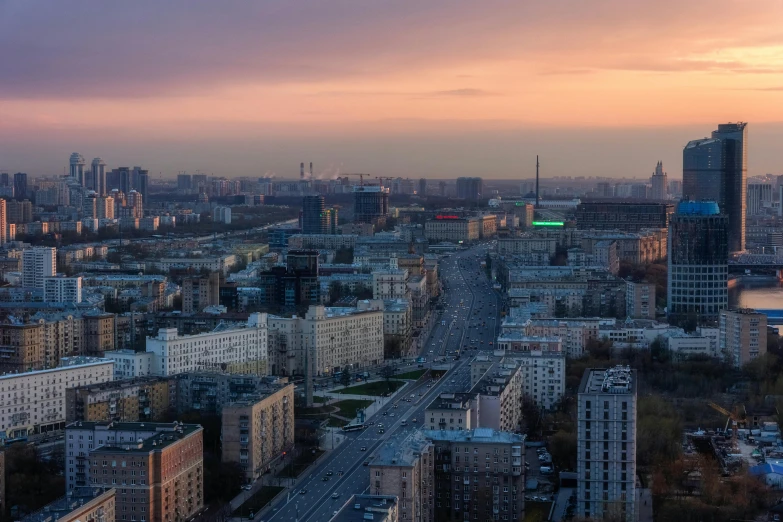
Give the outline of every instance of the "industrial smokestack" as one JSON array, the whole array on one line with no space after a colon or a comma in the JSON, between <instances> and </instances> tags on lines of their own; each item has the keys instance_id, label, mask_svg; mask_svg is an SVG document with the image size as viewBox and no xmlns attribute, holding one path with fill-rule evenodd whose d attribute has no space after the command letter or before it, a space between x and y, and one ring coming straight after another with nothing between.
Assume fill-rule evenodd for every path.
<instances>
[{"instance_id":1,"label":"industrial smokestack","mask_svg":"<svg viewBox=\"0 0 783 522\"><path fill-rule=\"evenodd\" d=\"M314 163L310 162L309 167L310 178L312 179L313 175L313 164Z\"/></svg>"},{"instance_id":2,"label":"industrial smokestack","mask_svg":"<svg viewBox=\"0 0 783 522\"><path fill-rule=\"evenodd\" d=\"M535 195L536 199L535 206L537 209L539 206L540 201L539 188L539 157L537 154L536 167L536 180Z\"/></svg>"},{"instance_id":3,"label":"industrial smokestack","mask_svg":"<svg viewBox=\"0 0 783 522\"><path fill-rule=\"evenodd\" d=\"M300 165L300 180L304 180L304 170L305 166L304 162L301 162Z\"/></svg>"}]
</instances>

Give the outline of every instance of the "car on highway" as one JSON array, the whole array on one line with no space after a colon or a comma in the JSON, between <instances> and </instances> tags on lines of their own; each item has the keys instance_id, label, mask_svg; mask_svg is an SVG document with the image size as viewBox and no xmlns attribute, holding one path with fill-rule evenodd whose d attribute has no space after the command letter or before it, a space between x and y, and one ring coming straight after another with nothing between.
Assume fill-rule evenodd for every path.
<instances>
[{"instance_id":1,"label":"car on highway","mask_svg":"<svg viewBox=\"0 0 783 522\"><path fill-rule=\"evenodd\" d=\"M252 485L250 484L246 484L242 486L242 489L248 491L252 489Z\"/></svg>"},{"instance_id":2,"label":"car on highway","mask_svg":"<svg viewBox=\"0 0 783 522\"><path fill-rule=\"evenodd\" d=\"M306 489L301 489L299 492L300 495L306 495L308 492L308 490Z\"/></svg>"},{"instance_id":3,"label":"car on highway","mask_svg":"<svg viewBox=\"0 0 783 522\"><path fill-rule=\"evenodd\" d=\"M378 430L378 434L382 434L385 433L385 430L382 428Z\"/></svg>"},{"instance_id":4,"label":"car on highway","mask_svg":"<svg viewBox=\"0 0 783 522\"><path fill-rule=\"evenodd\" d=\"M366 447L362 446L360 449L360 451L366 451L367 449Z\"/></svg>"},{"instance_id":5,"label":"car on highway","mask_svg":"<svg viewBox=\"0 0 783 522\"><path fill-rule=\"evenodd\" d=\"M330 480L331 479L327 476L324 476L322 479L322 481L326 482Z\"/></svg>"},{"instance_id":6,"label":"car on highway","mask_svg":"<svg viewBox=\"0 0 783 522\"><path fill-rule=\"evenodd\" d=\"M331 476L333 475L333 471L331 470L327 471L326 474L327 476Z\"/></svg>"},{"instance_id":7,"label":"car on highway","mask_svg":"<svg viewBox=\"0 0 783 522\"><path fill-rule=\"evenodd\" d=\"M335 492L331 495L332 500L333 499L336 499L340 497L339 493Z\"/></svg>"}]
</instances>

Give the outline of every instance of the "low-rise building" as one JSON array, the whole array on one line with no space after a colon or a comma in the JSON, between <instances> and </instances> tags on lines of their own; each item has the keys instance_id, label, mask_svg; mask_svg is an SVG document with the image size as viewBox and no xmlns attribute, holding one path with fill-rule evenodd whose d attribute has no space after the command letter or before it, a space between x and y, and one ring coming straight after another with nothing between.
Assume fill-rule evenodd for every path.
<instances>
[{"instance_id":1,"label":"low-rise building","mask_svg":"<svg viewBox=\"0 0 783 522\"><path fill-rule=\"evenodd\" d=\"M506 432L517 432L521 429L522 393L522 372L519 364L514 361L501 359L493 362L489 367L473 384L470 393L478 396L479 411L478 420L478 426ZM470 373L474 374L473 367Z\"/></svg>"},{"instance_id":2,"label":"low-rise building","mask_svg":"<svg viewBox=\"0 0 783 522\"><path fill-rule=\"evenodd\" d=\"M114 522L116 518L115 506L116 498L116 489L109 487L80 487L74 489L64 496L48 504L38 511L21 518L20 522Z\"/></svg>"},{"instance_id":3,"label":"low-rise building","mask_svg":"<svg viewBox=\"0 0 783 522\"><path fill-rule=\"evenodd\" d=\"M221 430L222 450L222 461L239 463L248 482L252 482L266 472L272 462L281 457L282 453L293 447L294 441L294 384L288 384L270 393L256 396L227 404L222 408L222 426Z\"/></svg>"},{"instance_id":4,"label":"low-rise building","mask_svg":"<svg viewBox=\"0 0 783 522\"><path fill-rule=\"evenodd\" d=\"M249 400L260 395L269 395L275 393L287 385L287 379L249 374L235 374L209 371L178 374L172 384L177 390L171 394L176 396L175 410L179 413L198 411L206 415L220 415L224 406L232 402Z\"/></svg>"},{"instance_id":5,"label":"low-rise building","mask_svg":"<svg viewBox=\"0 0 783 522\"><path fill-rule=\"evenodd\" d=\"M407 270L401 269L392 269L388 270L377 270L373 272L373 298L382 300L391 299L405 299L409 298L409 293L407 285L408 279L408 274Z\"/></svg>"},{"instance_id":6,"label":"low-rise building","mask_svg":"<svg viewBox=\"0 0 783 522\"><path fill-rule=\"evenodd\" d=\"M478 396L467 393L443 392L425 408L424 425L429 430L469 430L478 426Z\"/></svg>"},{"instance_id":7,"label":"low-rise building","mask_svg":"<svg viewBox=\"0 0 783 522\"><path fill-rule=\"evenodd\" d=\"M364 522L371 520L374 522L399 522L399 507L397 497L392 495L365 495L353 494L348 500L329 520L329 522Z\"/></svg>"},{"instance_id":8,"label":"low-rise building","mask_svg":"<svg viewBox=\"0 0 783 522\"><path fill-rule=\"evenodd\" d=\"M425 222L425 237L432 242L436 242L445 241L455 243L468 243L479 239L480 229L479 219L475 217L462 217L455 215L439 215L433 220Z\"/></svg>"}]
</instances>

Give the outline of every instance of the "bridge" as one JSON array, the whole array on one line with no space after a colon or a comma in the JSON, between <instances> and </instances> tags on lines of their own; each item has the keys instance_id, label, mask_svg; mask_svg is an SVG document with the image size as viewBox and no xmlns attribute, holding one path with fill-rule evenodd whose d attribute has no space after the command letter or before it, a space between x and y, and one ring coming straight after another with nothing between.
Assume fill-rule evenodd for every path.
<instances>
[{"instance_id":1,"label":"bridge","mask_svg":"<svg viewBox=\"0 0 783 522\"><path fill-rule=\"evenodd\" d=\"M757 309L756 311L763 314L767 315L767 324L771 326L772 325L783 325L783 309Z\"/></svg>"},{"instance_id":2,"label":"bridge","mask_svg":"<svg viewBox=\"0 0 783 522\"><path fill-rule=\"evenodd\" d=\"M730 255L728 262L729 268L732 269L776 271L779 279L783 276L783 252L775 254L763 254L741 253Z\"/></svg>"}]
</instances>

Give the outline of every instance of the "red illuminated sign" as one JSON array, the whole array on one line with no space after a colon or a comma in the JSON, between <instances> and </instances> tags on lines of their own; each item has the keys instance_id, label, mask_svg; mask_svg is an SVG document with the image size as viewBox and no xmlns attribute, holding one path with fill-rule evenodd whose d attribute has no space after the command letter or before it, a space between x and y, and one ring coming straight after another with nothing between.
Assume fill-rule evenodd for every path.
<instances>
[{"instance_id":1,"label":"red illuminated sign","mask_svg":"<svg viewBox=\"0 0 783 522\"><path fill-rule=\"evenodd\" d=\"M460 216L454 215L436 215L436 219L441 220L447 220L456 219L460 219Z\"/></svg>"}]
</instances>

